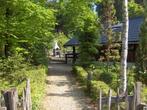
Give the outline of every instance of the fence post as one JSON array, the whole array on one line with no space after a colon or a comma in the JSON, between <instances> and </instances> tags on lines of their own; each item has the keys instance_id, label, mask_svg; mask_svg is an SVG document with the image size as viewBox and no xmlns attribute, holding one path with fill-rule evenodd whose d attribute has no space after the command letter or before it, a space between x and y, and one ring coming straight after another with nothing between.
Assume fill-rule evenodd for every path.
<instances>
[{"instance_id":1,"label":"fence post","mask_svg":"<svg viewBox=\"0 0 147 110\"><path fill-rule=\"evenodd\" d=\"M112 90L110 88L109 92L108 105L108 110L111 110L111 100L112 94Z\"/></svg>"},{"instance_id":2,"label":"fence post","mask_svg":"<svg viewBox=\"0 0 147 110\"><path fill-rule=\"evenodd\" d=\"M2 96L0 98L0 110L7 110L6 107L2 106L4 105L2 100ZM2 94L2 92L0 93Z\"/></svg>"},{"instance_id":3,"label":"fence post","mask_svg":"<svg viewBox=\"0 0 147 110\"><path fill-rule=\"evenodd\" d=\"M116 100L117 104L116 102L117 110L120 110L119 101L119 87L117 90L117 95L116 99L117 98Z\"/></svg>"},{"instance_id":4,"label":"fence post","mask_svg":"<svg viewBox=\"0 0 147 110\"><path fill-rule=\"evenodd\" d=\"M136 82L136 110L139 110L139 106L141 102L141 95L140 97L141 93L141 86L142 86L141 82Z\"/></svg>"},{"instance_id":5,"label":"fence post","mask_svg":"<svg viewBox=\"0 0 147 110\"><path fill-rule=\"evenodd\" d=\"M128 87L125 93L125 100L126 106L126 110L130 110L130 107L128 99Z\"/></svg>"},{"instance_id":6,"label":"fence post","mask_svg":"<svg viewBox=\"0 0 147 110\"><path fill-rule=\"evenodd\" d=\"M9 90L4 92L3 96L4 95L5 104L7 108L7 110L17 110L17 108L18 96L16 88Z\"/></svg>"},{"instance_id":7,"label":"fence post","mask_svg":"<svg viewBox=\"0 0 147 110\"><path fill-rule=\"evenodd\" d=\"M26 110L26 94L25 96L26 90L24 88L23 92L22 101L22 109L25 110Z\"/></svg>"},{"instance_id":8,"label":"fence post","mask_svg":"<svg viewBox=\"0 0 147 110\"><path fill-rule=\"evenodd\" d=\"M27 79L26 86L26 95L25 93L26 97L25 100L26 98L26 110L32 110L31 96L30 82L30 79Z\"/></svg>"},{"instance_id":9,"label":"fence post","mask_svg":"<svg viewBox=\"0 0 147 110\"><path fill-rule=\"evenodd\" d=\"M136 86L134 86L133 94L132 105L131 103L132 109L132 110L136 110Z\"/></svg>"},{"instance_id":10,"label":"fence post","mask_svg":"<svg viewBox=\"0 0 147 110\"><path fill-rule=\"evenodd\" d=\"M99 92L99 96L98 103L98 110L102 110L102 92L100 88Z\"/></svg>"},{"instance_id":11,"label":"fence post","mask_svg":"<svg viewBox=\"0 0 147 110\"><path fill-rule=\"evenodd\" d=\"M7 108L5 107L0 107L0 110L7 110Z\"/></svg>"}]
</instances>

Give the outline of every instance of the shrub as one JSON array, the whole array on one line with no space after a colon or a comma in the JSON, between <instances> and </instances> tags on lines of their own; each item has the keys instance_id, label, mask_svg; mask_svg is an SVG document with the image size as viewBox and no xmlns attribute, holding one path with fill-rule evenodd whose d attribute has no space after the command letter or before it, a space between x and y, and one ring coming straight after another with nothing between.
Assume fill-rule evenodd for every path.
<instances>
[{"instance_id":1,"label":"shrub","mask_svg":"<svg viewBox=\"0 0 147 110\"><path fill-rule=\"evenodd\" d=\"M105 82L101 81L96 81L95 78L96 80L95 76L97 71L101 71L97 74L102 75L102 73L101 69L96 69L95 71L94 69L93 75L93 79L90 83L89 88L90 86L89 90L90 88L90 95L95 101L98 97L99 92L100 88L103 92L103 95L106 96L107 95L110 88L109 85L108 86ZM85 86L87 83L87 78L88 72L87 74L88 69L87 71L83 68L79 66L74 66L73 69L73 73L76 74L78 80L79 78L80 82L84 83ZM113 93L114 94L115 94L114 90Z\"/></svg>"},{"instance_id":2,"label":"shrub","mask_svg":"<svg viewBox=\"0 0 147 110\"><path fill-rule=\"evenodd\" d=\"M147 87L145 86L144 86L141 93L141 98L142 100L141 101L145 103L147 103Z\"/></svg>"},{"instance_id":3,"label":"shrub","mask_svg":"<svg viewBox=\"0 0 147 110\"><path fill-rule=\"evenodd\" d=\"M40 105L42 100L45 93L45 84L46 72L46 68L41 66L39 67L34 67L27 70L28 69L22 69L24 70L16 71L17 72L13 73L14 77L17 77L13 79L12 83L10 83L9 79L5 79L5 77L0 77L0 90L5 90L13 87L17 87L20 97L22 94L22 92L24 88L26 85L26 80L28 77L31 81L31 89L32 105L32 110L41 110ZM19 77L24 80L18 80Z\"/></svg>"},{"instance_id":4,"label":"shrub","mask_svg":"<svg viewBox=\"0 0 147 110\"><path fill-rule=\"evenodd\" d=\"M36 44L35 44L30 48L29 53L30 51L29 58L31 56L30 60L33 65L37 65L37 66L41 64L47 65L48 64L48 60L46 52L47 47L43 44L42 43L38 43Z\"/></svg>"},{"instance_id":5,"label":"shrub","mask_svg":"<svg viewBox=\"0 0 147 110\"><path fill-rule=\"evenodd\" d=\"M33 70L27 71L26 76L27 74L28 79L29 77L31 81L31 89L32 103L32 108L33 110L37 110L41 109L40 106L42 105L40 105L45 93L45 85L46 71L44 67L40 67L42 68L38 68Z\"/></svg>"},{"instance_id":6,"label":"shrub","mask_svg":"<svg viewBox=\"0 0 147 110\"><path fill-rule=\"evenodd\" d=\"M86 84L87 80L87 76L88 74L83 68L83 67L78 66L74 66L73 69L73 73L76 74L78 81L79 79L82 83Z\"/></svg>"},{"instance_id":7,"label":"shrub","mask_svg":"<svg viewBox=\"0 0 147 110\"><path fill-rule=\"evenodd\" d=\"M99 80L101 75L103 72L103 70L99 68L96 68L93 72L93 80Z\"/></svg>"},{"instance_id":8,"label":"shrub","mask_svg":"<svg viewBox=\"0 0 147 110\"><path fill-rule=\"evenodd\" d=\"M132 92L133 88L134 90L135 80L135 73L133 68L132 67L128 69L127 82L128 80L128 87L127 85L129 93Z\"/></svg>"},{"instance_id":9,"label":"shrub","mask_svg":"<svg viewBox=\"0 0 147 110\"><path fill-rule=\"evenodd\" d=\"M26 71L26 69L29 69L29 65L25 62L24 58L21 57L23 56L17 55L16 56L0 59L0 78L4 78L5 80L6 82L7 80L7 84L11 84L10 85L14 83L15 83L19 84L24 78L25 76L24 71Z\"/></svg>"},{"instance_id":10,"label":"shrub","mask_svg":"<svg viewBox=\"0 0 147 110\"><path fill-rule=\"evenodd\" d=\"M99 96L99 91L102 90L103 95L106 96L107 96L108 92L110 88L107 84L102 81L91 81L91 96L95 101ZM115 95L116 94L113 90L113 95Z\"/></svg>"},{"instance_id":11,"label":"shrub","mask_svg":"<svg viewBox=\"0 0 147 110\"><path fill-rule=\"evenodd\" d=\"M6 58L0 58L0 70L1 74L0 75L7 75L13 73L18 70L20 70L27 67L27 63L26 65L24 58L22 56L18 55L15 56Z\"/></svg>"},{"instance_id":12,"label":"shrub","mask_svg":"<svg viewBox=\"0 0 147 110\"><path fill-rule=\"evenodd\" d=\"M113 78L112 74L107 72L103 72L100 76L100 80L103 81L108 84L112 83Z\"/></svg>"}]
</instances>

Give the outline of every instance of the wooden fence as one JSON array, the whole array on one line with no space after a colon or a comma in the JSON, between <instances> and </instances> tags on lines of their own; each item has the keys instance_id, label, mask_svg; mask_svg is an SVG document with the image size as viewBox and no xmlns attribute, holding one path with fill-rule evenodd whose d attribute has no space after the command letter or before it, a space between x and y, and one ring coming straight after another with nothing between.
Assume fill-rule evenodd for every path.
<instances>
[{"instance_id":1,"label":"wooden fence","mask_svg":"<svg viewBox=\"0 0 147 110\"><path fill-rule=\"evenodd\" d=\"M109 90L108 97L102 97L102 90L99 91L98 107L98 110L147 110L147 105L141 102L141 88L142 84L139 82L137 82L134 88L134 92L133 95L128 95L128 92L125 93L127 94L121 95L123 96L119 95L119 89L117 92L117 96L112 96L112 90ZM105 109L104 106L107 106ZM123 105L122 103L123 101Z\"/></svg>"},{"instance_id":2,"label":"wooden fence","mask_svg":"<svg viewBox=\"0 0 147 110\"><path fill-rule=\"evenodd\" d=\"M30 87L30 81L29 78L26 82L26 86L24 90L23 91L22 97L19 101L17 89L15 88L9 89L11 90L2 91L2 96L0 100L0 110L32 110L31 96Z\"/></svg>"}]
</instances>

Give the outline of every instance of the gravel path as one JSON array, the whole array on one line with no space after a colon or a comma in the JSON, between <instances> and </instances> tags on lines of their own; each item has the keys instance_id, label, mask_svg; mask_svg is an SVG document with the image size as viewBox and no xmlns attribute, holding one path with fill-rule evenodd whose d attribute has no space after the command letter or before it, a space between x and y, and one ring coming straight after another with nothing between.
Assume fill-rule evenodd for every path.
<instances>
[{"instance_id":1,"label":"gravel path","mask_svg":"<svg viewBox=\"0 0 147 110\"><path fill-rule=\"evenodd\" d=\"M88 105L90 105L88 100L85 96L84 93L80 87L76 84L72 75L70 71L71 71L71 66L69 65L59 63L55 62L51 62L49 65L49 75L48 75L46 83L47 83L46 95L43 102L43 108L46 110L94 110Z\"/></svg>"}]
</instances>

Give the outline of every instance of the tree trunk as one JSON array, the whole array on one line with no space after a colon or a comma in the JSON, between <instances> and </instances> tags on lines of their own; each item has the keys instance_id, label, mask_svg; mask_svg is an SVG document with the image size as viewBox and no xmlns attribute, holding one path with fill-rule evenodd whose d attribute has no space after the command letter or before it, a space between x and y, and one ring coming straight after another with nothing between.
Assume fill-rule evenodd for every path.
<instances>
[{"instance_id":1,"label":"tree trunk","mask_svg":"<svg viewBox=\"0 0 147 110\"><path fill-rule=\"evenodd\" d=\"M119 92L124 93L126 92L127 84L127 62L128 48L128 35L129 25L128 10L128 0L123 0L123 11L124 9L123 14L124 14L123 17L123 22L124 20L123 25L122 40L122 47L121 60L121 64L120 73L121 77L120 88L121 91Z\"/></svg>"},{"instance_id":2,"label":"tree trunk","mask_svg":"<svg viewBox=\"0 0 147 110\"><path fill-rule=\"evenodd\" d=\"M7 59L9 55L9 44L7 39L4 47L4 55Z\"/></svg>"}]
</instances>

